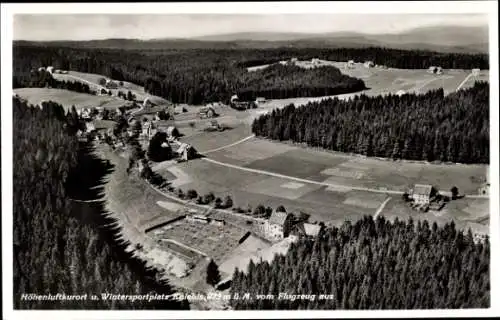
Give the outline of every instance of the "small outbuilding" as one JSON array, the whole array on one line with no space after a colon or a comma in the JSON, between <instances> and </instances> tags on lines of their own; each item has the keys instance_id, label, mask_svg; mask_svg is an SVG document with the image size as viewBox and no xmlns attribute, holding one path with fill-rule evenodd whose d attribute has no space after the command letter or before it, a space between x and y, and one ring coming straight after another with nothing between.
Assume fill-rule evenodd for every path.
<instances>
[{"instance_id":1,"label":"small outbuilding","mask_svg":"<svg viewBox=\"0 0 500 320\"><path fill-rule=\"evenodd\" d=\"M479 76L480 74L480 70L479 68L476 68L472 69L472 75L475 76Z\"/></svg>"},{"instance_id":2,"label":"small outbuilding","mask_svg":"<svg viewBox=\"0 0 500 320\"><path fill-rule=\"evenodd\" d=\"M374 62L372 61L368 61L364 62L365 69L366 68L371 68L375 66Z\"/></svg>"}]
</instances>

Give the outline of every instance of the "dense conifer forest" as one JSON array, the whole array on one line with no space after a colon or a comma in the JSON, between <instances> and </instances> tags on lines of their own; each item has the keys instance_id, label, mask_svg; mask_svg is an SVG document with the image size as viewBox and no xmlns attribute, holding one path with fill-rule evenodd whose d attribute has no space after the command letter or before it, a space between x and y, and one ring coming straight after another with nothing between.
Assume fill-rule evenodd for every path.
<instances>
[{"instance_id":1,"label":"dense conifer forest","mask_svg":"<svg viewBox=\"0 0 500 320\"><path fill-rule=\"evenodd\" d=\"M83 200L100 199L103 190L89 191L91 185L100 185L102 177L113 169L110 165L94 156L91 147L82 145L73 134L79 125L73 108L66 116L62 106L52 102L43 103L41 108L29 106L18 98L13 98L13 151L13 176L14 291L14 308L19 309L187 309L187 303L162 300L143 301L111 300L92 300L89 295L93 294L101 298L101 293L137 295L150 293L169 294L173 292L168 284L157 279L157 271L146 270L144 264L124 251L124 244L117 242L118 227L113 227L114 220L105 215L104 202L83 203L74 201L70 198ZM37 300L23 299L22 294L88 294L87 300Z\"/></svg>"},{"instance_id":2,"label":"dense conifer forest","mask_svg":"<svg viewBox=\"0 0 500 320\"><path fill-rule=\"evenodd\" d=\"M442 88L423 94L411 94L370 97L363 95L350 100L329 99L318 102L313 102L301 107L290 105L280 110L277 109L256 119L252 126L252 131L258 136L284 141L288 140L330 150L397 159L422 160L432 161L437 160L464 163L489 163L489 85L485 82L477 82L473 87L445 96Z\"/></svg>"},{"instance_id":3,"label":"dense conifer forest","mask_svg":"<svg viewBox=\"0 0 500 320\"><path fill-rule=\"evenodd\" d=\"M378 64L397 68L420 69L435 65L445 68L455 68L468 69L475 68L488 69L488 54L447 54L423 51L408 51L379 48L345 49L284 48L272 49L246 49L136 50L69 48L44 46L14 45L14 83L25 83L31 69L51 65L59 69L101 74L119 81L128 81L144 86L148 92L178 103L201 104L207 102L226 101L234 94L239 94L247 98L258 96L281 98L352 92L360 90L363 81L340 75L338 69L331 67L318 70L301 70L291 67L274 67L268 71L247 72L245 67L262 63L274 62L295 57L301 60L316 58L338 61L347 61L353 59L360 61L371 60Z\"/></svg>"},{"instance_id":4,"label":"dense conifer forest","mask_svg":"<svg viewBox=\"0 0 500 320\"><path fill-rule=\"evenodd\" d=\"M292 245L286 255L279 255L271 262L250 263L245 273L236 269L233 275L231 293L242 297L249 292L251 299L232 299L232 305L236 310L249 309L409 309L488 308L490 304L489 262L490 258L490 246L488 238L482 243L474 243L472 232L457 231L453 222L440 226L423 221L398 221L390 222L380 215L375 221L370 215L354 223L346 222L341 226L324 229L315 240L302 239ZM317 295L315 301L306 296L301 299L279 299L280 292L290 295ZM255 299L256 295L273 295L275 299ZM329 296L319 300L321 293Z\"/></svg>"}]
</instances>

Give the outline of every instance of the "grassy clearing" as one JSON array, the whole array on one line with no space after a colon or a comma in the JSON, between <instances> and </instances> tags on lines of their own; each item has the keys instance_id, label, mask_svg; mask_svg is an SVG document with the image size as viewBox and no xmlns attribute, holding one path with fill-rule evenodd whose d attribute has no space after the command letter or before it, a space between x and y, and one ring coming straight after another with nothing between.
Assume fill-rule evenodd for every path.
<instances>
[{"instance_id":1,"label":"grassy clearing","mask_svg":"<svg viewBox=\"0 0 500 320\"><path fill-rule=\"evenodd\" d=\"M128 223L134 224L139 230L143 230L157 223L158 220L169 220L178 217L179 213L167 210L158 205L157 202L166 200L163 196L156 192L141 179L132 175L127 175L126 170L129 160L125 157L121 157L110 151L107 146L99 146L98 149L104 159L109 159L115 165L114 172L112 173L106 186L106 192L109 204L113 212L121 213Z\"/></svg>"},{"instance_id":2,"label":"grassy clearing","mask_svg":"<svg viewBox=\"0 0 500 320\"><path fill-rule=\"evenodd\" d=\"M44 101L54 101L64 106L65 110L69 110L73 105L78 109L96 107L102 107L108 109L115 109L125 105L128 103L121 99L115 97L103 96L98 96L75 92L62 89L36 88L21 88L14 90L14 93L27 100L30 104L39 105Z\"/></svg>"},{"instance_id":3,"label":"grassy clearing","mask_svg":"<svg viewBox=\"0 0 500 320\"><path fill-rule=\"evenodd\" d=\"M298 148L283 153L260 160L257 160L246 166L250 168L264 170L300 178L307 178L320 172L328 168L330 168L345 161L345 158L337 157L327 154L323 154L322 157L317 157L316 153L303 149Z\"/></svg>"},{"instance_id":4,"label":"grassy clearing","mask_svg":"<svg viewBox=\"0 0 500 320\"><path fill-rule=\"evenodd\" d=\"M211 153L209 157L215 160L236 165L241 165L243 166L251 163L257 160L260 160L279 155L295 148L284 144L277 144L270 141L254 138L226 149Z\"/></svg>"},{"instance_id":5,"label":"grassy clearing","mask_svg":"<svg viewBox=\"0 0 500 320\"><path fill-rule=\"evenodd\" d=\"M251 135L250 128L246 126L239 126L220 132L216 131L210 132L205 132L201 134L197 135L187 136L180 139L182 141L191 144L197 151L201 152L225 146L232 143L236 142L250 135ZM208 125L209 120L206 124L196 124L199 125L203 128Z\"/></svg>"}]
</instances>

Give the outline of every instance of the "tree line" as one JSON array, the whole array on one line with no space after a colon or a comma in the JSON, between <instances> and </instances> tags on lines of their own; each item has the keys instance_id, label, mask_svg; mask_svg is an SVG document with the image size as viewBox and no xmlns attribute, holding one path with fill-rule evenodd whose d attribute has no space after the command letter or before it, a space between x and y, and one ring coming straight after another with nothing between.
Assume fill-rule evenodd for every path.
<instances>
[{"instance_id":1,"label":"tree line","mask_svg":"<svg viewBox=\"0 0 500 320\"><path fill-rule=\"evenodd\" d=\"M250 293L251 299L234 299L230 302L235 310L274 309L413 309L490 308L490 285L489 274L490 246L488 238L483 242L475 243L470 229L466 232L456 229L453 221L439 227L435 222L430 226L427 220L415 222L410 218L407 222L395 219L392 223L380 215L374 220L370 215L352 223L348 220L338 227L325 228L314 240L302 239L291 245L286 255L277 255L272 262L250 262L246 270L235 270L232 277L231 294L243 297L245 293ZM316 295L316 299L279 299L279 293ZM275 299L255 299L256 295L273 295ZM319 295L328 295L327 299L319 299Z\"/></svg>"},{"instance_id":2,"label":"tree line","mask_svg":"<svg viewBox=\"0 0 500 320\"><path fill-rule=\"evenodd\" d=\"M169 294L174 291L166 282L160 281L156 270L147 270L143 262L137 260L124 250L126 244L117 240L120 229L104 210L104 204L100 202L81 204L69 198L89 200L90 185L99 185L103 176L113 169L103 161L95 157L90 146L80 145L74 133L79 126L75 112L65 113L62 106L53 102L43 102L42 108L31 106L15 97L13 103L14 139L13 184L14 286L14 308L22 309L187 309L187 303L166 300L138 301L90 299L92 293L100 298L102 293L133 295L150 293ZM22 300L23 293L79 295L88 294L87 300L53 300ZM99 194L92 194L98 199Z\"/></svg>"},{"instance_id":3,"label":"tree line","mask_svg":"<svg viewBox=\"0 0 500 320\"><path fill-rule=\"evenodd\" d=\"M316 58L323 60L346 62L352 60L359 62L372 61L376 64L393 68L406 69L426 69L432 66L440 66L445 69L471 69L476 68L485 69L489 69L489 59L488 54L448 53L443 53L424 50L404 50L379 47L369 47L365 48L286 48L253 50L251 55L249 55L236 65L246 68L266 64L271 64L280 61L295 58L302 60L309 60Z\"/></svg>"},{"instance_id":4,"label":"tree line","mask_svg":"<svg viewBox=\"0 0 500 320\"><path fill-rule=\"evenodd\" d=\"M371 156L399 159L470 163L489 163L489 86L487 82L476 82L473 87L445 96L442 89L435 90L422 94L392 95L371 97L361 95L349 100L330 99L317 102L312 102L300 107L290 105L282 109L277 109L254 120L251 130L258 136L283 141L290 141L342 152L354 153Z\"/></svg>"},{"instance_id":5,"label":"tree line","mask_svg":"<svg viewBox=\"0 0 500 320\"><path fill-rule=\"evenodd\" d=\"M339 78L338 70L333 67L317 70L299 70L290 66L247 73L246 67L255 63L280 61L295 57L301 60L316 58L338 61L347 61L353 59L357 61L372 60L377 64L382 64L390 67L415 69L426 68L432 65L439 65L444 68L455 68L468 69L475 68L488 69L488 55L480 54L447 54L423 51L409 51L379 48L345 49L286 48L268 49L202 49L180 50L147 50L139 51L131 50L49 47L22 45L14 45L14 75L21 78L26 77L27 70L40 66L50 65L60 69L101 74L118 81L128 81L145 87L148 93L157 95L176 103L200 104L219 101L227 102L233 94L240 94L246 99L258 96L284 98L352 92L360 90L362 81L352 78Z\"/></svg>"},{"instance_id":6,"label":"tree line","mask_svg":"<svg viewBox=\"0 0 500 320\"><path fill-rule=\"evenodd\" d=\"M91 94L95 95L97 93L90 89L89 85L76 81L70 81L58 80L54 78L50 72L45 71L41 70L42 71L33 71L28 74L24 76L20 76L14 73L13 82L13 89L26 87L45 88L43 87L51 88L64 89L81 93Z\"/></svg>"}]
</instances>

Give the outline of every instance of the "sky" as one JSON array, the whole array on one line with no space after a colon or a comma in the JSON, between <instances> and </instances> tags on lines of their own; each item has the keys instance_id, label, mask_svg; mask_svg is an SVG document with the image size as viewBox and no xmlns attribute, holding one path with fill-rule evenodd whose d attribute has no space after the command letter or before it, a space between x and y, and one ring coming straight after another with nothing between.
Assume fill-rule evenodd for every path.
<instances>
[{"instance_id":1,"label":"sky","mask_svg":"<svg viewBox=\"0 0 500 320\"><path fill-rule=\"evenodd\" d=\"M61 14L57 15L41 14L37 15L17 14L14 18L14 40L48 41L53 40L91 40L117 38L155 39L160 38L187 38L208 35L223 34L243 32L283 32L316 33L352 31L366 33L396 33L415 28L440 25L475 26L484 26L488 24L488 15L473 14L336 14L230 14L179 14L171 15L159 14L155 15L149 14L126 15L122 14Z\"/></svg>"}]
</instances>

